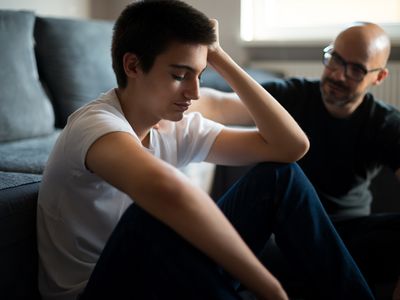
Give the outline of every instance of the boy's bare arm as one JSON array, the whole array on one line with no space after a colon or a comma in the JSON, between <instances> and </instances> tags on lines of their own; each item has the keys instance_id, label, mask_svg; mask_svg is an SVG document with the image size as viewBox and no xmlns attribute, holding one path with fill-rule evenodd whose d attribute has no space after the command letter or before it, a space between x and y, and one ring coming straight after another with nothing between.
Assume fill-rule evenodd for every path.
<instances>
[{"instance_id":1,"label":"boy's bare arm","mask_svg":"<svg viewBox=\"0 0 400 300\"><path fill-rule=\"evenodd\" d=\"M220 91L210 88L200 88L200 99L197 101L193 101L191 106L189 108L188 112L200 112L203 116L207 118L225 125L242 126L254 126L254 121L243 103L235 93L229 93Z\"/></svg>"},{"instance_id":2,"label":"boy's bare arm","mask_svg":"<svg viewBox=\"0 0 400 300\"><path fill-rule=\"evenodd\" d=\"M286 295L279 283L262 265L243 241L233 227L208 195L200 189L195 186L176 169L143 150L142 146L130 134L118 132L108 134L100 138L90 147L86 159L87 168L131 197L136 203L153 216L170 227L193 245L202 251L251 289L260 295L262 299L287 299Z\"/></svg>"},{"instance_id":3,"label":"boy's bare arm","mask_svg":"<svg viewBox=\"0 0 400 300\"><path fill-rule=\"evenodd\" d=\"M256 126L256 130L245 132L238 130L223 130L216 140L211 150L207 160L211 162L231 164L253 163L268 161L292 162L299 159L308 151L309 145L308 138L297 123L283 107L261 86L233 61L229 55L222 49L217 40L214 44L209 47L208 58L208 63L223 77L236 93L249 113ZM216 32L218 25L214 19Z\"/></svg>"}]
</instances>

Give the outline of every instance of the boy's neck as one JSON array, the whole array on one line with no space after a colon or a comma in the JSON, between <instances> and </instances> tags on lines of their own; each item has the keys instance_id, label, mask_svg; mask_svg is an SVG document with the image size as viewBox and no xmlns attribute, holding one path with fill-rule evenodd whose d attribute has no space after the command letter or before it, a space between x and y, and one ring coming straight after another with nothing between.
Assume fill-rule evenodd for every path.
<instances>
[{"instance_id":1,"label":"boy's neck","mask_svg":"<svg viewBox=\"0 0 400 300\"><path fill-rule=\"evenodd\" d=\"M123 114L141 141L144 147L148 147L150 139L150 131L152 127L156 126L157 123L153 124L153 122L146 123L140 116L137 116L137 112L134 108L134 104L133 100L135 97L125 89L115 88L115 92L121 106Z\"/></svg>"}]
</instances>

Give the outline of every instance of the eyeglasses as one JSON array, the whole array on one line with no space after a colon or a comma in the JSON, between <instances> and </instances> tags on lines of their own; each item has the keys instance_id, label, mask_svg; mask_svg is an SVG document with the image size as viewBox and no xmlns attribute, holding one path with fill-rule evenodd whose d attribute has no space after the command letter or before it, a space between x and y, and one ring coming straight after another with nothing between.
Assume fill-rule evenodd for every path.
<instances>
[{"instance_id":1,"label":"eyeglasses","mask_svg":"<svg viewBox=\"0 0 400 300\"><path fill-rule=\"evenodd\" d=\"M330 45L323 49L323 56L322 61L324 65L328 68L332 70L336 70L340 69L343 70L346 77L353 80L358 82L362 81L366 74L382 70L384 68L378 68L367 70L363 65L355 63L351 63L347 62L339 55L333 51L333 47L334 46Z\"/></svg>"}]
</instances>

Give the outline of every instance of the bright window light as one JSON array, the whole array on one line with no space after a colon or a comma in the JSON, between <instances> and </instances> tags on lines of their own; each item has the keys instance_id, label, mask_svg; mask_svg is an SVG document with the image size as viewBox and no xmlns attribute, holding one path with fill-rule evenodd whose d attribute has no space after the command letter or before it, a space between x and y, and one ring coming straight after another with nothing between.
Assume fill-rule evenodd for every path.
<instances>
[{"instance_id":1,"label":"bright window light","mask_svg":"<svg viewBox=\"0 0 400 300\"><path fill-rule=\"evenodd\" d=\"M255 42L260 41L280 41L313 40L323 40L330 39L336 35L339 30L348 24L357 21L366 21L378 23L384 27L391 37L400 40L400 0L338 0L332 1L310 0L241 0L241 36L242 40Z\"/></svg>"}]
</instances>

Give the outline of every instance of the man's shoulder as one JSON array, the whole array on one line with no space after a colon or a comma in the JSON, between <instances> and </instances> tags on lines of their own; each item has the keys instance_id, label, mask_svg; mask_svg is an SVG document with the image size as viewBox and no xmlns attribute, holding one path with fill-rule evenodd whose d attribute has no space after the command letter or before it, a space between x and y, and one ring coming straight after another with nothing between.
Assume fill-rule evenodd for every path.
<instances>
[{"instance_id":1,"label":"man's shoulder","mask_svg":"<svg viewBox=\"0 0 400 300\"><path fill-rule=\"evenodd\" d=\"M304 113L308 114L311 113L310 106L315 106L315 104L321 102L320 81L316 79L310 79L302 77L291 77L291 78L276 80L270 82L263 85L264 88L269 92L296 118L304 117Z\"/></svg>"},{"instance_id":2,"label":"man's shoulder","mask_svg":"<svg viewBox=\"0 0 400 300\"><path fill-rule=\"evenodd\" d=\"M297 77L289 77L286 81L291 84L298 86L312 88L318 87L319 89L320 81L320 80L316 78Z\"/></svg>"},{"instance_id":3,"label":"man's shoulder","mask_svg":"<svg viewBox=\"0 0 400 300\"><path fill-rule=\"evenodd\" d=\"M320 81L317 79L312 79L301 77L290 77L288 78L283 78L271 80L266 82L262 83L262 86L267 90L275 91L277 92L309 94L312 93L320 93Z\"/></svg>"},{"instance_id":4,"label":"man's shoulder","mask_svg":"<svg viewBox=\"0 0 400 300\"><path fill-rule=\"evenodd\" d=\"M368 93L365 97L365 102L368 109L368 112L370 116L374 118L385 119L391 119L396 120L400 123L400 113L399 109L392 105L381 100L377 99L370 93Z\"/></svg>"}]
</instances>

